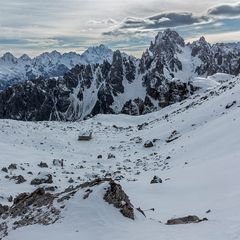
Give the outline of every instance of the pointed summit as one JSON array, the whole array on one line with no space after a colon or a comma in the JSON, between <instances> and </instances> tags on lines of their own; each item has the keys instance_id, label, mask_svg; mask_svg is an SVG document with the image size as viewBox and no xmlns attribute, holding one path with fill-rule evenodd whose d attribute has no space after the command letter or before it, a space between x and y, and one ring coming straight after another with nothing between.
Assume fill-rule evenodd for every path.
<instances>
[{"instance_id":1,"label":"pointed summit","mask_svg":"<svg viewBox=\"0 0 240 240\"><path fill-rule=\"evenodd\" d=\"M102 44L98 46L89 47L81 56L84 62L85 61L87 64L93 62L98 63L102 63L103 61L103 59L109 61L107 62L112 62L113 52L112 50L105 46L105 45Z\"/></svg>"},{"instance_id":2,"label":"pointed summit","mask_svg":"<svg viewBox=\"0 0 240 240\"><path fill-rule=\"evenodd\" d=\"M201 36L200 38L192 43L192 45L205 46L210 46L210 45L206 40L204 36Z\"/></svg>"},{"instance_id":3,"label":"pointed summit","mask_svg":"<svg viewBox=\"0 0 240 240\"><path fill-rule=\"evenodd\" d=\"M199 40L199 42L206 42L206 40L204 36L201 36Z\"/></svg>"},{"instance_id":4,"label":"pointed summit","mask_svg":"<svg viewBox=\"0 0 240 240\"><path fill-rule=\"evenodd\" d=\"M155 38L155 42L154 45L165 44L169 42L171 42L173 44L177 44L183 47L185 46L185 43L183 38L175 31L170 29L167 29L162 32L159 32Z\"/></svg>"},{"instance_id":5,"label":"pointed summit","mask_svg":"<svg viewBox=\"0 0 240 240\"><path fill-rule=\"evenodd\" d=\"M17 63L17 59L12 53L8 52L4 54L1 58L5 63L9 63L16 64Z\"/></svg>"},{"instance_id":6,"label":"pointed summit","mask_svg":"<svg viewBox=\"0 0 240 240\"><path fill-rule=\"evenodd\" d=\"M27 54L23 54L19 59L19 60L27 62L25 61L31 61L31 59Z\"/></svg>"},{"instance_id":7,"label":"pointed summit","mask_svg":"<svg viewBox=\"0 0 240 240\"><path fill-rule=\"evenodd\" d=\"M49 53L49 57L50 56L54 58L60 58L61 57L61 53L55 50L53 50L53 51Z\"/></svg>"},{"instance_id":8,"label":"pointed summit","mask_svg":"<svg viewBox=\"0 0 240 240\"><path fill-rule=\"evenodd\" d=\"M145 72L146 70L147 69L152 68L156 66L158 66L158 70L162 75L163 73L163 66L165 65L169 66L166 68L171 69L171 71L181 70L182 68L182 64L176 56L182 52L185 45L184 39L180 36L177 32L170 29L166 29L165 31L161 32L158 33L155 38L154 42L151 42L149 49L148 48L142 56L140 66L141 72Z\"/></svg>"},{"instance_id":9,"label":"pointed summit","mask_svg":"<svg viewBox=\"0 0 240 240\"><path fill-rule=\"evenodd\" d=\"M166 31L160 32L158 33L155 38L154 42L151 42L151 44L148 50L151 54L152 57L157 56L168 54L166 55L172 55L174 53L183 51L181 50L185 45L184 39L175 31L168 29L164 30Z\"/></svg>"},{"instance_id":10,"label":"pointed summit","mask_svg":"<svg viewBox=\"0 0 240 240\"><path fill-rule=\"evenodd\" d=\"M206 41L205 37L201 36L199 40L197 40L190 44L191 50L192 48L192 56L196 57L194 56L198 55L202 55L201 59L205 55L211 55L211 44L210 44Z\"/></svg>"}]
</instances>

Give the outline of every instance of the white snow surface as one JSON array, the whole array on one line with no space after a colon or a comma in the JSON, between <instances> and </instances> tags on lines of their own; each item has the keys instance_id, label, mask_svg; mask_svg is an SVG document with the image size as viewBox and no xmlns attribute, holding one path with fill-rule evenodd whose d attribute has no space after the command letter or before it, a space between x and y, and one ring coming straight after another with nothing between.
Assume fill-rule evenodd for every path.
<instances>
[{"instance_id":1,"label":"white snow surface","mask_svg":"<svg viewBox=\"0 0 240 240\"><path fill-rule=\"evenodd\" d=\"M211 76L206 77L208 78L200 77L196 77L191 81L190 81L193 86L199 88L198 92L203 92L207 90L209 90L220 85L220 84L231 80L235 77L234 76L229 74L223 73L217 73Z\"/></svg>"},{"instance_id":2,"label":"white snow surface","mask_svg":"<svg viewBox=\"0 0 240 240\"><path fill-rule=\"evenodd\" d=\"M45 226L36 225L20 228L14 231L10 231L5 240L40 240L44 239L61 240L93 239L118 240L126 239L133 240L160 240L240 240L240 190L239 186L240 178L240 117L240 78L235 78L230 82L225 82L204 93L200 93L183 102L172 105L157 112L142 116L110 115L99 115L89 120L78 122L24 122L9 120L0 120L0 168L5 167L12 163L17 163L17 170L12 170L9 175L22 175L26 178L27 182L17 185L11 180L5 178L6 173L0 171L0 204L8 204L6 198L10 195L15 196L21 192L35 190L29 183L42 169L37 166L42 160L50 166L43 171L53 174L53 185L58 187L58 192L70 185L68 181L71 176L77 184L82 183L95 175L104 176L103 170L112 173L114 178L120 175L124 177L120 182L134 206L144 209L155 208L154 212L146 212L146 219L137 213L134 221L123 217L117 209L102 200L104 185L97 186L87 200L83 200L80 192L67 202L65 208L62 212L62 218L53 225ZM201 218L207 217L208 221L195 224L168 226L164 224L169 219L176 217L183 217L189 215L196 215ZM77 142L78 133L93 130L93 140L88 142ZM180 137L174 141L167 144L166 140L175 129ZM144 141L157 139L153 147L148 149L143 147ZM64 159L64 169L52 164L53 159ZM164 181L160 184L149 184L155 174ZM143 138L143 143L135 143L134 136ZM138 130L138 124L148 123L142 130ZM114 154L116 158L107 159L108 152ZM96 158L101 154L103 159ZM33 175L26 174L31 170ZM121 173L113 173L120 169ZM211 208L210 214L205 212ZM119 126L117 130L113 125Z\"/></svg>"}]
</instances>

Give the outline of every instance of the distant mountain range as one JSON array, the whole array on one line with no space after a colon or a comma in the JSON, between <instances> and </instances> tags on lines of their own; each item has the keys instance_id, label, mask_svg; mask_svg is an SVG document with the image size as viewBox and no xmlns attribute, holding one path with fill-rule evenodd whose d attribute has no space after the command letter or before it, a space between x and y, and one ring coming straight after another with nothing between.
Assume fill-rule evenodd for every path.
<instances>
[{"instance_id":1,"label":"distant mountain range","mask_svg":"<svg viewBox=\"0 0 240 240\"><path fill-rule=\"evenodd\" d=\"M18 58L17 58L8 52L3 55L0 59L0 90L6 89L10 85L26 80L33 80L41 76L45 78L59 77L78 64L90 64L101 63L105 60L112 62L113 51L105 46L101 44L100 46L92 47L88 48L82 55L72 52L62 54L56 51L46 52L34 58L30 58L29 56L25 54Z\"/></svg>"},{"instance_id":2,"label":"distant mountain range","mask_svg":"<svg viewBox=\"0 0 240 240\"><path fill-rule=\"evenodd\" d=\"M202 37L196 41L186 44L184 40L177 32L168 29L159 33L139 60L118 51L113 52L109 49L103 46L91 48L81 55L75 53L63 54L56 52L42 54L32 60L25 55L18 59L7 53L0 60L6 63L6 71L16 66L23 66L23 75L16 74L16 79L8 81L15 82L18 76L20 80L36 78L36 76L42 76L34 80L26 81L8 88L0 94L0 118L10 118L22 120L80 120L101 113L124 113L134 115L143 114L154 111L187 98L202 86L207 86L213 82L223 81L228 73L229 78L240 73L240 49L239 44L226 44L222 43L211 45ZM216 81L207 77L221 73ZM199 84L199 76L201 81L205 81L204 84Z\"/></svg>"}]
</instances>

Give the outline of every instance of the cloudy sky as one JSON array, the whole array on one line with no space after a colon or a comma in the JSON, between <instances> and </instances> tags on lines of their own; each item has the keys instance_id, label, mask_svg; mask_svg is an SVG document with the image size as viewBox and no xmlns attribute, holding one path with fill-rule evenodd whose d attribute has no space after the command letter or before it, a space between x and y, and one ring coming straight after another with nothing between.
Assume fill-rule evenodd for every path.
<instances>
[{"instance_id":1,"label":"cloudy sky","mask_svg":"<svg viewBox=\"0 0 240 240\"><path fill-rule=\"evenodd\" d=\"M205 35L208 41L212 42L227 41L240 41L240 1L230 0L223 1L217 0L186 0L182 1L178 0L45 0L41 1L37 0L0 0L0 54L9 51L18 56L24 53L33 56L45 51L51 51L55 49L62 52L71 51L81 52L89 46L94 45L105 44L114 49L118 48L134 55L139 55L149 44L158 31L168 28L172 28L178 31L188 42Z\"/></svg>"}]
</instances>

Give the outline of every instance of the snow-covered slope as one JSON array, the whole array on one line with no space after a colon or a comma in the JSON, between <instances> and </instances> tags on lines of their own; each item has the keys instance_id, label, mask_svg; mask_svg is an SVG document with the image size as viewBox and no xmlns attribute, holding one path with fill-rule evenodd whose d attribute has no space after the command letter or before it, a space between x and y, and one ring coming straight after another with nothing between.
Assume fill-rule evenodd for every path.
<instances>
[{"instance_id":1,"label":"snow-covered slope","mask_svg":"<svg viewBox=\"0 0 240 240\"><path fill-rule=\"evenodd\" d=\"M6 199L11 195L15 197L18 193L34 191L35 187L29 183L34 178L45 174L51 174L53 178L53 184L44 184L40 186L57 186L56 192L60 192L70 185L74 186L96 177L112 177L120 182L135 208L140 206L143 211L154 207L155 211L145 211L146 219L135 210L136 220L124 218L119 211L102 200L106 185L90 187L88 191L93 190L87 199L83 199L86 190L79 191L63 203L65 207L61 209L60 218L52 225L45 226L33 225L12 230L14 219L1 219L2 224L5 220L9 225L7 240L58 239L56 240L74 239L137 239L206 240L235 240L240 239L240 215L239 211L240 193L239 185L240 177L240 151L239 147L240 137L240 78L234 78L204 93L197 94L182 102L167 107L157 112L141 116L113 115L99 115L83 122L24 122L9 120L0 120L0 168L7 167L12 163L17 164L17 169L0 172L0 203L11 205ZM196 224L179 225L173 226L165 225L167 220L176 217L182 217L188 215L196 215L209 220ZM77 142L78 135L93 130L93 139L88 142ZM21 175L27 180L23 183L16 185L12 177ZM163 183L149 184L155 175L162 179ZM53 159L63 159L64 166L53 165ZM152 141L153 146L149 148L144 147L145 141ZM41 161L47 163L48 167L44 168L38 166ZM56 209L60 206L56 203Z\"/></svg>"},{"instance_id":2,"label":"snow-covered slope","mask_svg":"<svg viewBox=\"0 0 240 240\"><path fill-rule=\"evenodd\" d=\"M4 89L14 83L20 82L24 80L29 80L34 79L40 76L45 78L54 77L58 77L62 76L69 70L78 64L92 64L101 63L105 60L111 62L112 60L113 51L105 46L103 45L99 45L101 46L91 47L82 54L71 52L62 54L56 51L46 52L32 59L27 55L25 54L18 58L14 57L11 53L5 53L0 59L0 90Z\"/></svg>"},{"instance_id":3,"label":"snow-covered slope","mask_svg":"<svg viewBox=\"0 0 240 240\"><path fill-rule=\"evenodd\" d=\"M200 77L195 77L191 82L192 86L193 86L198 89L198 90L203 92L210 89L215 87L221 84L222 83L232 80L234 77L235 76L223 73L217 73L211 76L206 77L208 78Z\"/></svg>"}]
</instances>

